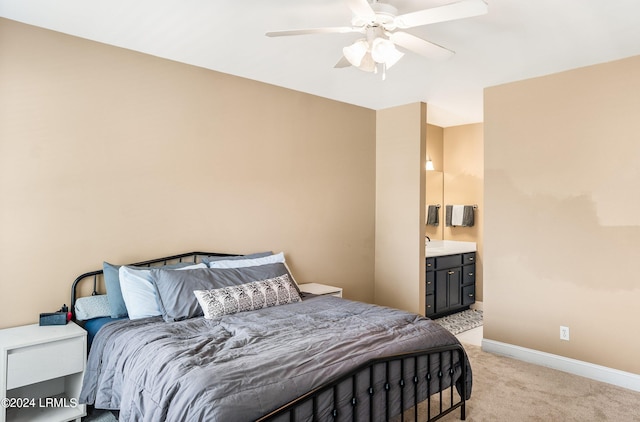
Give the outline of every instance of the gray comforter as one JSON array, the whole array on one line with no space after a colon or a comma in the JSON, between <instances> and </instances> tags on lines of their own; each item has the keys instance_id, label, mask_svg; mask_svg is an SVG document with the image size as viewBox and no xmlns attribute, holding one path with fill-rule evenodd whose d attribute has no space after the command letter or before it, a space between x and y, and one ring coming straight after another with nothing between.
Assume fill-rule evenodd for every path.
<instances>
[{"instance_id":1,"label":"gray comforter","mask_svg":"<svg viewBox=\"0 0 640 422\"><path fill-rule=\"evenodd\" d=\"M226 316L211 321L201 317L167 324L159 318L115 321L104 326L95 337L88 360L80 401L102 409L119 409L121 421L249 421L257 418L331 379L373 358L432 347L457 343L453 336L437 324L425 318L403 311L325 296L313 296L301 302ZM469 370L467 380L469 395L471 375Z\"/></svg>"}]
</instances>

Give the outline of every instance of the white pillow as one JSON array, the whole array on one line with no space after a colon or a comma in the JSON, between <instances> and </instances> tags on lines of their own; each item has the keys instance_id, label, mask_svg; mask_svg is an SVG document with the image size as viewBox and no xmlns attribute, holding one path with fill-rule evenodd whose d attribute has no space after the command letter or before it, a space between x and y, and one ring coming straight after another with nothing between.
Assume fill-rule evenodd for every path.
<instances>
[{"instance_id":1,"label":"white pillow","mask_svg":"<svg viewBox=\"0 0 640 422\"><path fill-rule=\"evenodd\" d=\"M283 252L277 254L271 255L265 257L244 259L225 260L209 261L209 268L241 268L257 266L276 263L284 263L285 260Z\"/></svg>"},{"instance_id":2,"label":"white pillow","mask_svg":"<svg viewBox=\"0 0 640 422\"><path fill-rule=\"evenodd\" d=\"M119 267L119 276L122 295L127 309L128 315L131 320L154 316L162 315L155 288L153 284L150 280L150 269L137 269L125 266ZM202 263L175 269L171 270L178 270L207 268L206 264Z\"/></svg>"}]
</instances>

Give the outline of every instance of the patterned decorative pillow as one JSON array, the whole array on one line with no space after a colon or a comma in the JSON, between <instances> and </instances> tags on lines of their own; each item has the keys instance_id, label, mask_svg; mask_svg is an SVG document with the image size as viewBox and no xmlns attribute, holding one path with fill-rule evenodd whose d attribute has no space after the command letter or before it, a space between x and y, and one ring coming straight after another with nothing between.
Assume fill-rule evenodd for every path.
<instances>
[{"instance_id":1,"label":"patterned decorative pillow","mask_svg":"<svg viewBox=\"0 0 640 422\"><path fill-rule=\"evenodd\" d=\"M195 290L194 293L204 313L205 318L210 319L229 314L253 310L301 301L300 295L287 274L273 278L229 287L210 290Z\"/></svg>"}]
</instances>

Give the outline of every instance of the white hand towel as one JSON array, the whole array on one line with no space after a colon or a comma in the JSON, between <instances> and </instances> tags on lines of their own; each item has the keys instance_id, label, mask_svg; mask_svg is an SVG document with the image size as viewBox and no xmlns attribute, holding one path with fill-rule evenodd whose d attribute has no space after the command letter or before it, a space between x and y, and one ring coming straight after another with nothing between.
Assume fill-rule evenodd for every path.
<instances>
[{"instance_id":1,"label":"white hand towel","mask_svg":"<svg viewBox=\"0 0 640 422\"><path fill-rule=\"evenodd\" d=\"M461 226L463 221L464 211L464 206L462 205L454 205L452 208L452 218L451 222L452 226Z\"/></svg>"}]
</instances>

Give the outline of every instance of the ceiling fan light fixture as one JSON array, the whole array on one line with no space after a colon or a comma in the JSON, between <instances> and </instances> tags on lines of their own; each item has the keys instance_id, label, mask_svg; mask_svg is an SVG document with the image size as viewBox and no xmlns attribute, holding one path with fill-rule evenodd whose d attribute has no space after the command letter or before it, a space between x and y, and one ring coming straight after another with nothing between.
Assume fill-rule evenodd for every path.
<instances>
[{"instance_id":1,"label":"ceiling fan light fixture","mask_svg":"<svg viewBox=\"0 0 640 422\"><path fill-rule=\"evenodd\" d=\"M370 52L367 52L363 58L360 65L356 67L361 70L367 72L376 72L377 70L376 62L374 60Z\"/></svg>"},{"instance_id":2,"label":"ceiling fan light fixture","mask_svg":"<svg viewBox=\"0 0 640 422\"><path fill-rule=\"evenodd\" d=\"M396 7L386 2L389 0L345 0L352 13L351 26L310 28L266 32L267 36L274 37L310 34L357 33L364 34L366 38L361 39L348 46L343 48L343 56L335 67L340 68L348 67L349 64L361 70L376 73L380 67L384 77L386 69L390 68L402 58L405 54L397 50L396 45L407 51L412 52L430 59L447 59L455 53L444 47L406 32L396 31L396 29L405 29L481 15L487 13L487 0L454 0L450 3L399 15Z\"/></svg>"},{"instance_id":3,"label":"ceiling fan light fixture","mask_svg":"<svg viewBox=\"0 0 640 422\"><path fill-rule=\"evenodd\" d=\"M386 68L390 68L401 59L405 54L399 51L398 51L393 42L387 39L383 38L375 38L372 43L371 53L374 61L385 64Z\"/></svg>"},{"instance_id":4,"label":"ceiling fan light fixture","mask_svg":"<svg viewBox=\"0 0 640 422\"><path fill-rule=\"evenodd\" d=\"M360 39L351 45L343 48L343 53L345 57L352 65L356 67L360 67L363 60L368 51L369 47L368 42L364 39Z\"/></svg>"}]
</instances>

